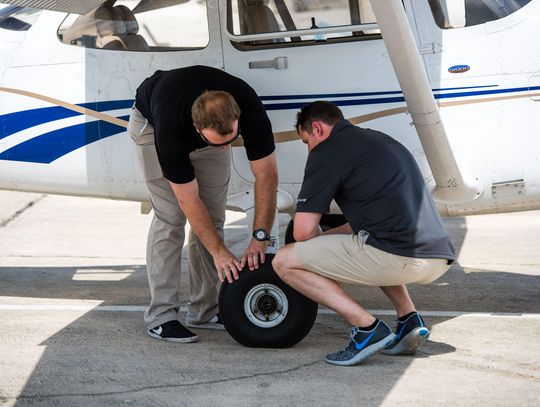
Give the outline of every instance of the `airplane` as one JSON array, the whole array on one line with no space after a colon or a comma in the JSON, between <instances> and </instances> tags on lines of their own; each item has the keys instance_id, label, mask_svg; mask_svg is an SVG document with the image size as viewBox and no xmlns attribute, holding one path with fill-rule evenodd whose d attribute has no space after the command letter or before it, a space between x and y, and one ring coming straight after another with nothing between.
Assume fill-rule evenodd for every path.
<instances>
[{"instance_id":1,"label":"airplane","mask_svg":"<svg viewBox=\"0 0 540 407\"><path fill-rule=\"evenodd\" d=\"M458 216L540 209L540 49L535 45L540 37L540 0L106 0L73 1L24 0L3 2L0 15L0 189L139 201L143 212L149 212L148 196L133 148L125 130L137 86L155 71L200 64L216 67L243 79L259 93L274 127L279 175L278 212L293 214L308 152L294 131L295 114L302 105L315 100L329 100L339 106L352 123L385 132L406 146L416 159L442 216ZM307 335L316 317L317 306L289 288L267 270L257 273L244 273L243 282L223 286L220 305L237 311L225 326L234 338L247 346L290 347ZM239 138L233 149L233 170L226 207L253 216L253 177ZM280 246L276 224L272 231L275 248ZM339 214L339 209L333 205L332 213Z\"/></svg>"}]
</instances>

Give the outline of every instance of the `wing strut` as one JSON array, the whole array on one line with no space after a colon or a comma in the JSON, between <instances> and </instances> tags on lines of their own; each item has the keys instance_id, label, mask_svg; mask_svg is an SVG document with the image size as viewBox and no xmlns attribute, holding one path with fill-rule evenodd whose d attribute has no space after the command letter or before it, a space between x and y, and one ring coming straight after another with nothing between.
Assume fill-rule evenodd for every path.
<instances>
[{"instance_id":1,"label":"wing strut","mask_svg":"<svg viewBox=\"0 0 540 407\"><path fill-rule=\"evenodd\" d=\"M464 177L458 166L453 153L419 53L401 0L370 0L379 27L404 96L430 167L436 183L433 196L436 201L445 204L453 204L469 202L479 197L483 191L483 184L476 178Z\"/></svg>"}]
</instances>

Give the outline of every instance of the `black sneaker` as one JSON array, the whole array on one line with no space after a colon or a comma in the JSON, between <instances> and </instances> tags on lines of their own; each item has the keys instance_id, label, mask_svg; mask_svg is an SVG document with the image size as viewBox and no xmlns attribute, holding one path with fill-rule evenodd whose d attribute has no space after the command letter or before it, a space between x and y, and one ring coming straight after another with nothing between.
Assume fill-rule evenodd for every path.
<instances>
[{"instance_id":1,"label":"black sneaker","mask_svg":"<svg viewBox=\"0 0 540 407\"><path fill-rule=\"evenodd\" d=\"M202 323L198 323L190 321L191 320L186 320L186 326L193 328L200 329L224 330L225 328L222 321L221 320L219 313L206 322Z\"/></svg>"},{"instance_id":2,"label":"black sneaker","mask_svg":"<svg viewBox=\"0 0 540 407\"><path fill-rule=\"evenodd\" d=\"M422 317L416 312L403 321L397 321L396 334L394 341L388 346L383 349L382 353L389 355L414 355L418 349L429 337L429 332Z\"/></svg>"},{"instance_id":3,"label":"black sneaker","mask_svg":"<svg viewBox=\"0 0 540 407\"><path fill-rule=\"evenodd\" d=\"M369 331L364 331L355 326L352 327L350 342L348 346L343 350L326 356L325 361L331 364L346 366L358 364L369 356L379 351L392 342L394 335L390 327L382 321L378 320L376 327Z\"/></svg>"},{"instance_id":4,"label":"black sneaker","mask_svg":"<svg viewBox=\"0 0 540 407\"><path fill-rule=\"evenodd\" d=\"M166 341L178 343L185 343L194 342L198 340L198 336L185 327L177 320L172 320L156 327L148 330L148 335L154 338Z\"/></svg>"}]
</instances>

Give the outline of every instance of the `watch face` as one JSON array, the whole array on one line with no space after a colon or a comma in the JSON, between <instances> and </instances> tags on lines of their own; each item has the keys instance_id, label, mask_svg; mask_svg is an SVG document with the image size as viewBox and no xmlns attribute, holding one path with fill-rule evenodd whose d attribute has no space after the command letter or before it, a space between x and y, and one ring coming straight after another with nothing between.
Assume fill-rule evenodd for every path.
<instances>
[{"instance_id":1,"label":"watch face","mask_svg":"<svg viewBox=\"0 0 540 407\"><path fill-rule=\"evenodd\" d=\"M253 235L256 240L260 241L264 241L269 240L270 236L266 231L262 229L255 230Z\"/></svg>"}]
</instances>

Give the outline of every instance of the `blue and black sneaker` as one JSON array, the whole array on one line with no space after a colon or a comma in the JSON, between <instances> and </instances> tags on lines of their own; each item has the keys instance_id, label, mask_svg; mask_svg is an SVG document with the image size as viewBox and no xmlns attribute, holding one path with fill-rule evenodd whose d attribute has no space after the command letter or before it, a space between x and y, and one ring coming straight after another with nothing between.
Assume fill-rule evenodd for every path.
<instances>
[{"instance_id":1,"label":"blue and black sneaker","mask_svg":"<svg viewBox=\"0 0 540 407\"><path fill-rule=\"evenodd\" d=\"M392 342L394 335L390 327L382 321L377 320L377 324L372 330L368 331L361 330L355 326L352 327L350 342L348 346L343 350L326 356L325 361L331 364L345 366L349 366L357 364L361 362L369 356L379 351Z\"/></svg>"},{"instance_id":2,"label":"blue and black sneaker","mask_svg":"<svg viewBox=\"0 0 540 407\"><path fill-rule=\"evenodd\" d=\"M396 333L394 341L388 346L383 349L382 353L389 355L413 355L417 352L419 347L426 341L429 336L429 332L422 317L416 312L414 312L403 321L397 321Z\"/></svg>"}]
</instances>

